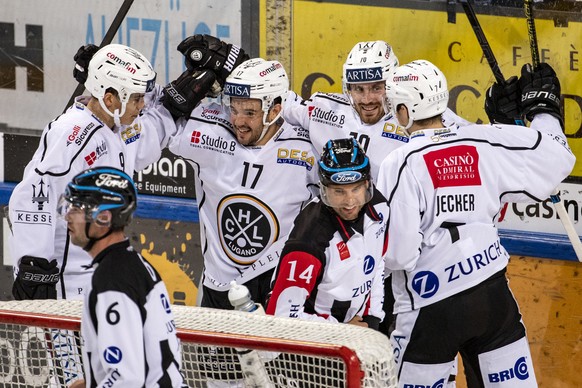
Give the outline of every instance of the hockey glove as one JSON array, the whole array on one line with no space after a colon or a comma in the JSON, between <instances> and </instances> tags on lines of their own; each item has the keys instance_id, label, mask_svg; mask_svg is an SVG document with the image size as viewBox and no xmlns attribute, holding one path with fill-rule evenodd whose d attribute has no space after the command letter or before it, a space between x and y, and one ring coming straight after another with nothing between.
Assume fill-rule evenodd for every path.
<instances>
[{"instance_id":1,"label":"hockey glove","mask_svg":"<svg viewBox=\"0 0 582 388\"><path fill-rule=\"evenodd\" d=\"M167 85L164 89L163 105L172 115L175 120L181 117L189 117L192 111L205 97L212 87L216 79L214 72L210 70L201 70L193 71L186 70L174 81Z\"/></svg>"},{"instance_id":2,"label":"hockey glove","mask_svg":"<svg viewBox=\"0 0 582 388\"><path fill-rule=\"evenodd\" d=\"M535 70L528 64L524 65L521 70L521 76L519 80L519 87L521 91L520 111L530 122L536 114L543 113L547 113L557 118L563 128L563 119L561 105L561 89L559 80L551 66L545 63L540 63L539 67Z\"/></svg>"},{"instance_id":3,"label":"hockey glove","mask_svg":"<svg viewBox=\"0 0 582 388\"><path fill-rule=\"evenodd\" d=\"M237 66L249 59L249 56L245 53L243 49L235 45L228 44L210 35L205 35L197 34L187 38L180 43L177 48L185 57L186 67L191 70L196 69L211 69L217 74L217 80L221 87L224 85L226 79Z\"/></svg>"},{"instance_id":4,"label":"hockey glove","mask_svg":"<svg viewBox=\"0 0 582 388\"><path fill-rule=\"evenodd\" d=\"M12 293L16 301L17 300L50 299L56 299L57 295L56 288L56 284L59 279L59 271L56 260L48 261L47 259L29 256L25 256L21 258L17 276L13 284Z\"/></svg>"},{"instance_id":5,"label":"hockey glove","mask_svg":"<svg viewBox=\"0 0 582 388\"><path fill-rule=\"evenodd\" d=\"M487 90L485 101L485 111L491 123L510 124L515 124L515 120L520 118L519 107L519 99L518 78L514 76L510 78L502 85L495 83Z\"/></svg>"},{"instance_id":6,"label":"hockey glove","mask_svg":"<svg viewBox=\"0 0 582 388\"><path fill-rule=\"evenodd\" d=\"M77 52L74 56L75 63L75 67L73 71L73 76L79 83L84 84L87 79L88 75L88 67L89 63L93 56L99 49L99 47L93 44L87 44L79 48Z\"/></svg>"}]
</instances>

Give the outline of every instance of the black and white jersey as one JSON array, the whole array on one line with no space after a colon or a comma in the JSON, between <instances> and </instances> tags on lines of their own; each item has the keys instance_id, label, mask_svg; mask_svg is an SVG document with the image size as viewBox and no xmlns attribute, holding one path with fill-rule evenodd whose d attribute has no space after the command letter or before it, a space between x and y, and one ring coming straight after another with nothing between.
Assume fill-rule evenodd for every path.
<instances>
[{"instance_id":1,"label":"black and white jersey","mask_svg":"<svg viewBox=\"0 0 582 388\"><path fill-rule=\"evenodd\" d=\"M554 189L572 170L575 160L557 120L546 113L535 116L530 128L506 125L471 125L460 128L453 127L415 132L407 145L392 152L382 164L378 184L378 189L386 194L390 208L390 214L388 227L390 244L385 258L387 270L392 270L393 286L396 300L395 313L419 309L479 284L507 266L509 255L501 244L494 220L504 202L532 202L546 199Z\"/></svg>"},{"instance_id":2,"label":"black and white jersey","mask_svg":"<svg viewBox=\"0 0 582 388\"><path fill-rule=\"evenodd\" d=\"M232 280L242 277L236 282L242 284L276 266L282 246L300 209L313 197L313 188L317 193L317 163L312 146L301 129L284 123L277 133L264 146L243 146L237 140L232 130L228 112L218 103L198 106L183 127L170 139L169 150L182 157L194 167L196 177L195 181L201 228L201 240L204 259L204 285L213 290L227 291Z\"/></svg>"},{"instance_id":3,"label":"black and white jersey","mask_svg":"<svg viewBox=\"0 0 582 388\"><path fill-rule=\"evenodd\" d=\"M83 362L85 370L85 381L92 387L184 387L183 378L180 371L181 365L180 343L176 335L176 327L171 309L169 296L165 286L156 270L132 248L127 240L110 246L98 254L93 261L94 273L86 295L83 310L81 329L83 340Z\"/></svg>"},{"instance_id":4,"label":"black and white jersey","mask_svg":"<svg viewBox=\"0 0 582 388\"><path fill-rule=\"evenodd\" d=\"M357 315L364 317L371 316L377 318L378 322L384 318L382 306L384 294L383 274L384 270L383 254L386 247L388 209L386 200L376 189L372 200L364 206L362 215L354 222L343 220L316 197L296 218L293 229L284 247L280 263L277 268L273 290L267 308L267 313L278 316L345 323L349 322Z\"/></svg>"},{"instance_id":5,"label":"black and white jersey","mask_svg":"<svg viewBox=\"0 0 582 388\"><path fill-rule=\"evenodd\" d=\"M378 172L380 164L389 153L408 142L408 136L391 113L387 114L375 124L367 124L362 122L358 114L350 103L346 95L331 93L314 93L309 100L302 100L296 93L290 92L281 115L291 124L299 125L307 130L310 140L319 156L328 140L349 137L353 137L358 141L370 160L371 174L374 180L378 177ZM470 123L447 109L443 115L443 123L447 126L454 125L463 126Z\"/></svg>"},{"instance_id":6,"label":"black and white jersey","mask_svg":"<svg viewBox=\"0 0 582 388\"><path fill-rule=\"evenodd\" d=\"M104 166L116 167L131 175L159 159L161 153L159 132L165 127L176 126L171 116L165 109L156 109L160 105L150 101L150 109L143 109L149 113L139 116L132 125L112 130L95 117L87 107L89 97L80 97L67 111L44 128L37 150L25 169L22 181L15 187L9 201L9 208L12 232L9 236L10 251L17 269L19 259L27 255L56 261L63 274L62 280L57 286L58 298L82 299L84 285L89 284L91 272L81 268L92 259L82 248L68 243L66 222L56 217L57 203L66 186L75 175L89 168Z\"/></svg>"}]
</instances>

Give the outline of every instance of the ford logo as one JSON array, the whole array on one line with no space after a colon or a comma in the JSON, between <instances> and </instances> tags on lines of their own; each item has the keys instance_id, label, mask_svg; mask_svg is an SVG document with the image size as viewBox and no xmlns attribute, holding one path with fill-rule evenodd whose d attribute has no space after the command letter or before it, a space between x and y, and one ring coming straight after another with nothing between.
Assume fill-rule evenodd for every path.
<instances>
[{"instance_id":1,"label":"ford logo","mask_svg":"<svg viewBox=\"0 0 582 388\"><path fill-rule=\"evenodd\" d=\"M351 183L359 181L362 177L362 174L358 172L354 171L342 171L344 172L339 172L332 175L331 177L331 181L337 184L344 184Z\"/></svg>"}]
</instances>

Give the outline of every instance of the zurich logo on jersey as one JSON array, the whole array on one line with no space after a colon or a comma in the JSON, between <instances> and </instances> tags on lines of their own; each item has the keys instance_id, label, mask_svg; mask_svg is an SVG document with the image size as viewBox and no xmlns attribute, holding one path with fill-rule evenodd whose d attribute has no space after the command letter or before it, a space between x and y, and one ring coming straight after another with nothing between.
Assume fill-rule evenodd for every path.
<instances>
[{"instance_id":1,"label":"zurich logo on jersey","mask_svg":"<svg viewBox=\"0 0 582 388\"><path fill-rule=\"evenodd\" d=\"M250 98L250 93L251 89L250 85L245 85L229 83L225 83L224 88L223 90L225 95L237 97Z\"/></svg>"},{"instance_id":2,"label":"zurich logo on jersey","mask_svg":"<svg viewBox=\"0 0 582 388\"><path fill-rule=\"evenodd\" d=\"M170 304L165 294L160 294L161 302L164 309L167 314L169 314L171 313L171 309Z\"/></svg>"},{"instance_id":3,"label":"zurich logo on jersey","mask_svg":"<svg viewBox=\"0 0 582 388\"><path fill-rule=\"evenodd\" d=\"M341 171L343 172L338 172L334 174L330 178L332 182L339 184L346 184L359 181L362 178L362 174L356 171Z\"/></svg>"},{"instance_id":4,"label":"zurich logo on jersey","mask_svg":"<svg viewBox=\"0 0 582 388\"><path fill-rule=\"evenodd\" d=\"M111 347L106 348L103 354L103 356L106 362L110 364L118 364L122 359L122 353L120 349L114 346L109 346Z\"/></svg>"},{"instance_id":5,"label":"zurich logo on jersey","mask_svg":"<svg viewBox=\"0 0 582 388\"><path fill-rule=\"evenodd\" d=\"M422 298L429 298L435 295L439 288L439 283L438 276L433 273L429 271L422 271L417 273L414 277L411 282L413 290Z\"/></svg>"},{"instance_id":6,"label":"zurich logo on jersey","mask_svg":"<svg viewBox=\"0 0 582 388\"><path fill-rule=\"evenodd\" d=\"M373 271L375 267L375 261L373 257L369 255L367 255L364 260L364 264L363 269L364 274L368 275L373 272Z\"/></svg>"}]
</instances>

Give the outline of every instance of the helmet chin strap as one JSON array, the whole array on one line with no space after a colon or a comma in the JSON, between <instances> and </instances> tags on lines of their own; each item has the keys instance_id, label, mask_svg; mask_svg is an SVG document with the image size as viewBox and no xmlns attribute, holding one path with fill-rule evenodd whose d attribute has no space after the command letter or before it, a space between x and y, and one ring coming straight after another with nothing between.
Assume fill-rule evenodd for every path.
<instances>
[{"instance_id":1,"label":"helmet chin strap","mask_svg":"<svg viewBox=\"0 0 582 388\"><path fill-rule=\"evenodd\" d=\"M113 117L115 126L119 127L121 126L120 117L125 113L126 109L126 103L122 102L121 103L121 112L117 109L112 113L106 106L102 98L98 99L100 105L105 112L110 116Z\"/></svg>"},{"instance_id":2,"label":"helmet chin strap","mask_svg":"<svg viewBox=\"0 0 582 388\"><path fill-rule=\"evenodd\" d=\"M281 116L281 111L277 114L275 118L269 122L266 122L269 111L265 112L264 113L263 118L263 122L264 126L261 134L259 138L256 142L257 143L258 143L262 140L270 126L276 122Z\"/></svg>"},{"instance_id":3,"label":"helmet chin strap","mask_svg":"<svg viewBox=\"0 0 582 388\"><path fill-rule=\"evenodd\" d=\"M113 228L111 226L108 231L108 232L103 235L103 236L96 238L90 237L89 235L89 231L91 223L87 222L85 228L85 233L89 241L83 248L83 250L87 251L87 252L91 250L96 242L108 236L113 232Z\"/></svg>"}]
</instances>

